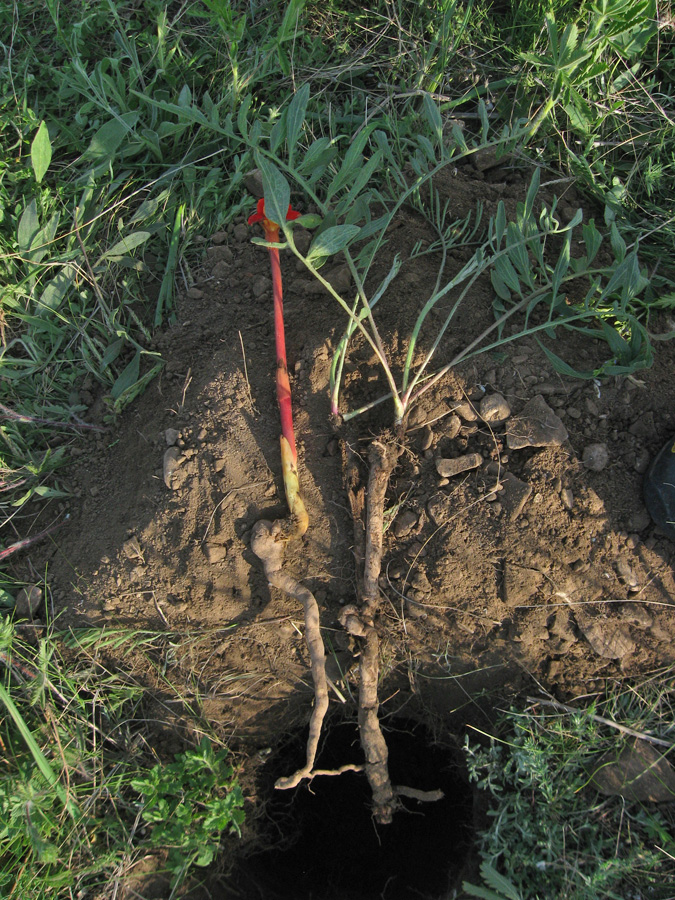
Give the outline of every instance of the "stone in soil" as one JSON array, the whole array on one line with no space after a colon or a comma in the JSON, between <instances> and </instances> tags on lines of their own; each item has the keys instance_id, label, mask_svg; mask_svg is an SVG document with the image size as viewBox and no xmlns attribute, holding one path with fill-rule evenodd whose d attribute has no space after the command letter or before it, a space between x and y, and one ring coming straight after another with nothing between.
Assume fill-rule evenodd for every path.
<instances>
[{"instance_id":1,"label":"stone in soil","mask_svg":"<svg viewBox=\"0 0 675 900\"><path fill-rule=\"evenodd\" d=\"M652 518L670 538L675 538L675 441L671 438L659 452L645 477L643 487L645 503Z\"/></svg>"},{"instance_id":2,"label":"stone in soil","mask_svg":"<svg viewBox=\"0 0 675 900\"><path fill-rule=\"evenodd\" d=\"M510 419L507 431L507 445L509 449L514 450L530 447L558 446L568 439L567 431L561 420L548 405L540 393L526 404L518 415Z\"/></svg>"},{"instance_id":3,"label":"stone in soil","mask_svg":"<svg viewBox=\"0 0 675 900\"><path fill-rule=\"evenodd\" d=\"M592 775L592 783L603 794L611 796L619 795L630 801L655 803L673 801L675 797L675 771L664 755L664 749L656 747L641 739L635 739L632 744L624 748L618 757L610 753L599 761L597 770Z\"/></svg>"},{"instance_id":4,"label":"stone in soil","mask_svg":"<svg viewBox=\"0 0 675 900\"><path fill-rule=\"evenodd\" d=\"M583 617L583 622L577 609L575 613L580 630L592 648L599 656L609 659L621 659L635 650L635 643L631 637L629 627L619 624L607 619L594 619Z\"/></svg>"},{"instance_id":5,"label":"stone in soil","mask_svg":"<svg viewBox=\"0 0 675 900\"><path fill-rule=\"evenodd\" d=\"M508 419L511 413L510 406L504 397L499 393L495 393L486 396L480 401L479 408L480 415L485 422L491 424L500 424Z\"/></svg>"},{"instance_id":6,"label":"stone in soil","mask_svg":"<svg viewBox=\"0 0 675 900\"><path fill-rule=\"evenodd\" d=\"M502 506L507 512L509 520L513 522L520 516L527 501L532 493L532 487L519 479L511 473L505 473L501 479L502 489L500 500Z\"/></svg>"},{"instance_id":7,"label":"stone in soil","mask_svg":"<svg viewBox=\"0 0 675 900\"><path fill-rule=\"evenodd\" d=\"M594 443L585 447L583 452L582 459L583 465L589 470L595 472L599 472L605 469L609 462L609 452L606 444L602 443Z\"/></svg>"},{"instance_id":8,"label":"stone in soil","mask_svg":"<svg viewBox=\"0 0 675 900\"><path fill-rule=\"evenodd\" d=\"M478 453L473 453L452 459L440 458L436 460L436 466L438 473L441 477L449 478L469 470L477 468L483 463L483 457Z\"/></svg>"},{"instance_id":9,"label":"stone in soil","mask_svg":"<svg viewBox=\"0 0 675 900\"><path fill-rule=\"evenodd\" d=\"M36 585L31 585L26 588L22 588L17 594L15 604L15 614L18 619L25 618L32 619L39 610L42 603L43 595L42 589Z\"/></svg>"},{"instance_id":10,"label":"stone in soil","mask_svg":"<svg viewBox=\"0 0 675 900\"><path fill-rule=\"evenodd\" d=\"M174 475L183 460L181 450L177 447L172 446L167 449L163 458L163 480L168 489L173 490L176 486L174 483Z\"/></svg>"},{"instance_id":11,"label":"stone in soil","mask_svg":"<svg viewBox=\"0 0 675 900\"><path fill-rule=\"evenodd\" d=\"M208 543L204 545L203 550L205 557L210 564L215 564L224 560L227 556L227 547L223 545L212 543Z\"/></svg>"},{"instance_id":12,"label":"stone in soil","mask_svg":"<svg viewBox=\"0 0 675 900\"><path fill-rule=\"evenodd\" d=\"M398 538L403 538L408 536L418 521L418 516L413 510L407 509L398 515L394 523L393 529L394 535Z\"/></svg>"}]
</instances>

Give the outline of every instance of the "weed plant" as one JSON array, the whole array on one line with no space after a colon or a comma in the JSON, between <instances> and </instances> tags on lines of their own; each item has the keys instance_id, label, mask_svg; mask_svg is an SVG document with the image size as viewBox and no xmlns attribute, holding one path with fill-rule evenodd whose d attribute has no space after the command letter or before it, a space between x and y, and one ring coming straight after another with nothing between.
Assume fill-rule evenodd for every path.
<instances>
[{"instance_id":1,"label":"weed plant","mask_svg":"<svg viewBox=\"0 0 675 900\"><path fill-rule=\"evenodd\" d=\"M489 825L480 838L480 852L485 865L483 890L464 886L473 897L505 898L593 900L642 896L670 898L675 877L675 838L672 802L659 804L600 794L591 778L633 744L635 738L605 724L609 721L669 744L672 739L672 672L641 685L618 685L606 697L577 712L555 712L548 708L513 709L504 715L494 736L482 743L467 738L466 753L471 778L490 797ZM498 872L510 887L497 890L495 881L490 889L490 874ZM656 748L667 759L668 749Z\"/></svg>"},{"instance_id":2,"label":"weed plant","mask_svg":"<svg viewBox=\"0 0 675 900\"><path fill-rule=\"evenodd\" d=\"M116 895L121 883L133 883L134 864L157 847L167 857L158 857L157 872L165 871L173 889L178 889L193 868L210 864L224 833L237 833L243 818L242 797L225 749L216 749L206 736L197 747L178 755L174 762L152 764L143 717L144 688L132 679L107 669L103 662L111 635L91 629L80 636L53 631L41 638L18 634L10 620L0 618L0 742L4 759L0 777L0 895L10 900ZM126 635L127 650L136 645L132 635Z\"/></svg>"}]
</instances>

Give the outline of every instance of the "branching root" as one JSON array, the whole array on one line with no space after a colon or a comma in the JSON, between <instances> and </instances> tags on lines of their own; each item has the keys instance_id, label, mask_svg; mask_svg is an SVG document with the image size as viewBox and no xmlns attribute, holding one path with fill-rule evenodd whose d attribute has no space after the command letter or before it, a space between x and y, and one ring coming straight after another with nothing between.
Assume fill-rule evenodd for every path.
<instances>
[{"instance_id":1,"label":"branching root","mask_svg":"<svg viewBox=\"0 0 675 900\"><path fill-rule=\"evenodd\" d=\"M304 611L305 636L310 658L310 668L314 686L315 701L309 724L305 766L289 777L278 779L275 785L276 789L285 790L296 787L303 779L311 778L323 722L329 705L328 688L325 667L325 652L320 629L319 609L314 595L303 585L282 569L284 546L284 521L271 522L261 519L252 530L251 549L261 561L269 584L283 591L301 603Z\"/></svg>"}]
</instances>

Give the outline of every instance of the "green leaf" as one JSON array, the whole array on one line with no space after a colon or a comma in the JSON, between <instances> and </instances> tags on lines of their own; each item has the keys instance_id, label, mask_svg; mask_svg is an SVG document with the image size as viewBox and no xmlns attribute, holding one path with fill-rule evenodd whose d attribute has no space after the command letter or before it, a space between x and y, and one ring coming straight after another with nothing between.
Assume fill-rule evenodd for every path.
<instances>
[{"instance_id":1,"label":"green leaf","mask_svg":"<svg viewBox=\"0 0 675 900\"><path fill-rule=\"evenodd\" d=\"M30 248L33 240L39 230L39 224L36 201L34 198L24 210L18 225L17 238L20 251L27 252Z\"/></svg>"},{"instance_id":2,"label":"green leaf","mask_svg":"<svg viewBox=\"0 0 675 900\"><path fill-rule=\"evenodd\" d=\"M49 281L43 290L39 303L39 314L49 310L56 310L60 305L67 292L71 286L74 280L76 272L73 266L66 266L60 270L54 278Z\"/></svg>"},{"instance_id":3,"label":"green leaf","mask_svg":"<svg viewBox=\"0 0 675 900\"><path fill-rule=\"evenodd\" d=\"M31 145L31 161L36 180L39 185L49 167L52 157L52 148L48 129L46 123L42 120L35 137Z\"/></svg>"},{"instance_id":4,"label":"green leaf","mask_svg":"<svg viewBox=\"0 0 675 900\"><path fill-rule=\"evenodd\" d=\"M271 130L269 139L270 151L275 156L287 134L286 127L286 112L284 112L277 120Z\"/></svg>"},{"instance_id":5,"label":"green leaf","mask_svg":"<svg viewBox=\"0 0 675 900\"><path fill-rule=\"evenodd\" d=\"M468 147L462 130L457 124L453 124L451 131L452 137L458 149L463 153L468 152Z\"/></svg>"},{"instance_id":6,"label":"green leaf","mask_svg":"<svg viewBox=\"0 0 675 900\"><path fill-rule=\"evenodd\" d=\"M108 346L101 360L101 370L105 370L119 355L123 348L126 340L121 336Z\"/></svg>"},{"instance_id":7,"label":"green leaf","mask_svg":"<svg viewBox=\"0 0 675 900\"><path fill-rule=\"evenodd\" d=\"M240 132L244 137L248 137L248 125L247 118L248 112L252 103L252 96L248 95L243 101L240 106L237 115L237 125Z\"/></svg>"},{"instance_id":8,"label":"green leaf","mask_svg":"<svg viewBox=\"0 0 675 900\"><path fill-rule=\"evenodd\" d=\"M256 163L261 172L263 184L263 189L265 204L265 214L269 220L281 226L285 224L290 200L290 187L284 176L276 166L260 153L256 151L255 155Z\"/></svg>"},{"instance_id":9,"label":"green leaf","mask_svg":"<svg viewBox=\"0 0 675 900\"><path fill-rule=\"evenodd\" d=\"M114 260L130 254L136 248L146 242L151 235L151 232L145 231L137 231L128 235L118 242L101 256L101 260L105 259Z\"/></svg>"},{"instance_id":10,"label":"green leaf","mask_svg":"<svg viewBox=\"0 0 675 900\"><path fill-rule=\"evenodd\" d=\"M302 133L310 91L309 83L305 83L300 90L295 93L291 102L288 108L286 119L286 137L288 152L289 165L293 166L293 159L296 145Z\"/></svg>"},{"instance_id":11,"label":"green leaf","mask_svg":"<svg viewBox=\"0 0 675 900\"><path fill-rule=\"evenodd\" d=\"M356 178L346 197L341 201L336 210L340 214L358 201L359 195L369 181L376 170L381 167L382 153L378 149L368 162L362 168Z\"/></svg>"},{"instance_id":12,"label":"green leaf","mask_svg":"<svg viewBox=\"0 0 675 900\"><path fill-rule=\"evenodd\" d=\"M622 262L625 258L627 249L625 241L619 232L615 221L611 223L610 232L610 241L615 257L618 262Z\"/></svg>"},{"instance_id":13,"label":"green leaf","mask_svg":"<svg viewBox=\"0 0 675 900\"><path fill-rule=\"evenodd\" d=\"M497 249L501 243L506 227L506 214L504 202L500 200L498 206L496 215L494 221Z\"/></svg>"},{"instance_id":14,"label":"green leaf","mask_svg":"<svg viewBox=\"0 0 675 900\"><path fill-rule=\"evenodd\" d=\"M499 276L495 270L492 270L491 275L491 282L496 293L502 300L509 301L511 298L511 293L500 276Z\"/></svg>"},{"instance_id":15,"label":"green leaf","mask_svg":"<svg viewBox=\"0 0 675 900\"><path fill-rule=\"evenodd\" d=\"M89 146L85 152L85 156L98 162L112 159L116 151L138 120L139 114L135 112L129 112L113 119L101 126L92 138Z\"/></svg>"},{"instance_id":16,"label":"green leaf","mask_svg":"<svg viewBox=\"0 0 675 900\"><path fill-rule=\"evenodd\" d=\"M569 268L569 264L571 253L570 247L571 243L571 232L567 231L565 236L565 240L558 259L552 278L552 287L553 299L556 299L562 281Z\"/></svg>"},{"instance_id":17,"label":"green leaf","mask_svg":"<svg viewBox=\"0 0 675 900\"><path fill-rule=\"evenodd\" d=\"M132 359L114 383L110 393L113 400L117 400L123 393L137 383L139 379L141 354L138 350Z\"/></svg>"},{"instance_id":18,"label":"green leaf","mask_svg":"<svg viewBox=\"0 0 675 900\"><path fill-rule=\"evenodd\" d=\"M494 270L512 292L521 294L520 280L515 269L508 256L502 256L495 259L494 266Z\"/></svg>"},{"instance_id":19,"label":"green leaf","mask_svg":"<svg viewBox=\"0 0 675 900\"><path fill-rule=\"evenodd\" d=\"M361 229L357 226L353 225L339 225L328 228L315 238L311 245L306 258L311 261L318 258L324 258L334 254L345 248L359 233Z\"/></svg>"},{"instance_id":20,"label":"green leaf","mask_svg":"<svg viewBox=\"0 0 675 900\"><path fill-rule=\"evenodd\" d=\"M481 98L478 103L478 111L481 123L481 143L487 142L489 131L489 122L486 105L483 99Z\"/></svg>"},{"instance_id":21,"label":"green leaf","mask_svg":"<svg viewBox=\"0 0 675 900\"><path fill-rule=\"evenodd\" d=\"M537 166L534 171L526 196L525 203L525 218L529 218L532 214L535 201L540 185L540 170Z\"/></svg>"},{"instance_id":22,"label":"green leaf","mask_svg":"<svg viewBox=\"0 0 675 900\"><path fill-rule=\"evenodd\" d=\"M331 138L327 137L320 137L311 144L298 167L298 171L303 174L311 174L316 167L320 166L325 168L335 156L338 151Z\"/></svg>"},{"instance_id":23,"label":"green leaf","mask_svg":"<svg viewBox=\"0 0 675 900\"><path fill-rule=\"evenodd\" d=\"M186 83L180 92L177 102L179 107L187 108L191 107L192 103L192 94L189 87Z\"/></svg>"},{"instance_id":24,"label":"green leaf","mask_svg":"<svg viewBox=\"0 0 675 900\"><path fill-rule=\"evenodd\" d=\"M442 145L443 130L442 119L437 104L428 93L424 93L423 98L423 107L426 118L437 141Z\"/></svg>"},{"instance_id":25,"label":"green leaf","mask_svg":"<svg viewBox=\"0 0 675 900\"><path fill-rule=\"evenodd\" d=\"M54 239L60 218L60 213L56 211L49 221L32 239L28 256L31 262L38 263L44 258L51 249L51 245Z\"/></svg>"},{"instance_id":26,"label":"green leaf","mask_svg":"<svg viewBox=\"0 0 675 900\"><path fill-rule=\"evenodd\" d=\"M506 244L509 258L516 268L521 278L531 290L534 290L534 283L531 263L529 258L524 240L524 236L515 223L511 222L507 227Z\"/></svg>"},{"instance_id":27,"label":"green leaf","mask_svg":"<svg viewBox=\"0 0 675 900\"><path fill-rule=\"evenodd\" d=\"M375 124L370 124L361 130L357 136L352 142L345 155L341 168L328 187L325 197L326 203L330 200L332 196L345 186L349 181L359 170L362 164L362 154L370 134L375 129Z\"/></svg>"},{"instance_id":28,"label":"green leaf","mask_svg":"<svg viewBox=\"0 0 675 900\"><path fill-rule=\"evenodd\" d=\"M591 264L602 244L602 237L595 226L594 220L590 220L588 224L584 225L582 229L583 238L585 243L588 267Z\"/></svg>"},{"instance_id":29,"label":"green leaf","mask_svg":"<svg viewBox=\"0 0 675 900\"><path fill-rule=\"evenodd\" d=\"M321 216L316 214L305 214L292 221L294 225L298 225L309 229L318 227L322 222L323 220Z\"/></svg>"},{"instance_id":30,"label":"green leaf","mask_svg":"<svg viewBox=\"0 0 675 900\"><path fill-rule=\"evenodd\" d=\"M555 371L564 376L588 380L595 377L595 372L591 371L587 372L576 370L538 340L541 348L549 360Z\"/></svg>"}]
</instances>

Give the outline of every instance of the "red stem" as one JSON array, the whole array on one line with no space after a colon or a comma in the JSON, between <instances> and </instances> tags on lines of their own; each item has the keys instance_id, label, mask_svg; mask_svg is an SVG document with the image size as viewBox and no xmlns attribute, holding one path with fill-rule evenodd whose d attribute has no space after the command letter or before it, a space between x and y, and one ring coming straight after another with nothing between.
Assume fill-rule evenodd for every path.
<instances>
[{"instance_id":1,"label":"red stem","mask_svg":"<svg viewBox=\"0 0 675 900\"><path fill-rule=\"evenodd\" d=\"M274 323L277 365L277 374L276 379L278 404L279 404L282 433L288 442L292 451L294 463L297 459L297 454L294 435L290 384L288 375L283 314L283 304L282 281L279 256L277 248L269 248L269 252L273 286L274 310Z\"/></svg>"}]
</instances>

